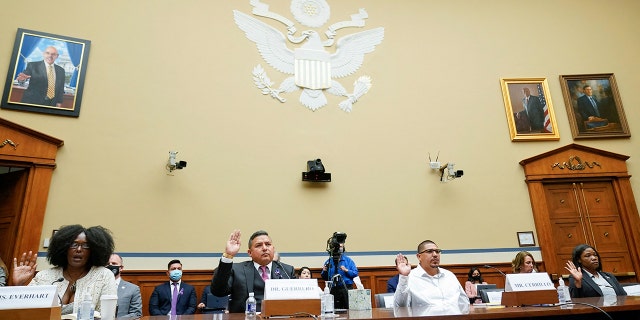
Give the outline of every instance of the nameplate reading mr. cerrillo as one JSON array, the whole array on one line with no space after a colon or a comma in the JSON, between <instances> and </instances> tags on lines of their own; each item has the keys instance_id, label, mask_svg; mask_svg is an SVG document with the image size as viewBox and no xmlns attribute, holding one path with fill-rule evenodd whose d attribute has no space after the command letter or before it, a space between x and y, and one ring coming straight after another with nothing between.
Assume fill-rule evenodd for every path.
<instances>
[{"instance_id":1,"label":"nameplate reading mr. cerrillo","mask_svg":"<svg viewBox=\"0 0 640 320\"><path fill-rule=\"evenodd\" d=\"M269 279L265 281L264 300L287 300L310 299L320 299L317 279Z\"/></svg>"},{"instance_id":2,"label":"nameplate reading mr. cerrillo","mask_svg":"<svg viewBox=\"0 0 640 320\"><path fill-rule=\"evenodd\" d=\"M43 286L20 286L0 287L0 310L35 308L48 308L58 305L58 299L55 285L45 285Z\"/></svg>"},{"instance_id":3,"label":"nameplate reading mr. cerrillo","mask_svg":"<svg viewBox=\"0 0 640 320\"><path fill-rule=\"evenodd\" d=\"M529 291L550 290L555 290L554 284L549 277L548 273L521 273L519 274L507 274L506 276L505 291L508 292Z\"/></svg>"}]
</instances>

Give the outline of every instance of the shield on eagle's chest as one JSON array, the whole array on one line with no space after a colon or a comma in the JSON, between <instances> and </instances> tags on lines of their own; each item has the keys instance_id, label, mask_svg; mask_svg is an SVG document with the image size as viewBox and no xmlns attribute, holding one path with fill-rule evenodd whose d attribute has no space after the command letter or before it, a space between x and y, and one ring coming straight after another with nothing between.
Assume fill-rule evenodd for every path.
<instances>
[{"instance_id":1,"label":"shield on eagle's chest","mask_svg":"<svg viewBox=\"0 0 640 320\"><path fill-rule=\"evenodd\" d=\"M295 84L300 87L311 89L326 89L331 87L331 73L330 54L323 50L316 50L299 48L295 50Z\"/></svg>"}]
</instances>

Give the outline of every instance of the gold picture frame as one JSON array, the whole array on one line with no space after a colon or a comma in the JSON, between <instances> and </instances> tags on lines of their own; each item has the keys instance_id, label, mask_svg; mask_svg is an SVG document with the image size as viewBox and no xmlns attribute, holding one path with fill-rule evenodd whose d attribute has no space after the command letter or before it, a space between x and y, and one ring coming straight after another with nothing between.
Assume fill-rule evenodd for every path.
<instances>
[{"instance_id":1,"label":"gold picture frame","mask_svg":"<svg viewBox=\"0 0 640 320\"><path fill-rule=\"evenodd\" d=\"M599 138L615 138L631 136L614 75L613 73L603 74L565 75L560 76L561 85L572 133L574 139Z\"/></svg>"},{"instance_id":2,"label":"gold picture frame","mask_svg":"<svg viewBox=\"0 0 640 320\"><path fill-rule=\"evenodd\" d=\"M552 103L546 78L501 78L500 80L507 119L511 141L559 140L560 138Z\"/></svg>"}]
</instances>

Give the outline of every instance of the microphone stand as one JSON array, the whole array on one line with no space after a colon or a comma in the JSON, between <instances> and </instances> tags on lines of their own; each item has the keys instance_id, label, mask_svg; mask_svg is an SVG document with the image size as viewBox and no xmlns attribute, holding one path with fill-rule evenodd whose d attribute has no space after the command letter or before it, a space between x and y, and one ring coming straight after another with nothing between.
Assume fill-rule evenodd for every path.
<instances>
[{"instance_id":1,"label":"microphone stand","mask_svg":"<svg viewBox=\"0 0 640 320\"><path fill-rule=\"evenodd\" d=\"M53 284L64 281L64 279L65 278L61 277L51 283L51 285L55 285ZM62 304L62 300L59 294L56 289L56 295L58 298L59 299L60 307L62 307L63 303Z\"/></svg>"},{"instance_id":2,"label":"microphone stand","mask_svg":"<svg viewBox=\"0 0 640 320\"><path fill-rule=\"evenodd\" d=\"M482 267L486 268L490 268L493 269L497 271L503 276L506 278L506 274L504 272L497 268L493 266L489 265L485 265Z\"/></svg>"}]
</instances>

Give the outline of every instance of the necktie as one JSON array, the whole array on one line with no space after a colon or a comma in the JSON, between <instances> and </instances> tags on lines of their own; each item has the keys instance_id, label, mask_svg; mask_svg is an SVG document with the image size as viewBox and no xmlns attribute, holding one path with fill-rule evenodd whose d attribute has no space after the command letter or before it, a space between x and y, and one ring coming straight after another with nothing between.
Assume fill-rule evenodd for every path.
<instances>
[{"instance_id":1,"label":"necktie","mask_svg":"<svg viewBox=\"0 0 640 320\"><path fill-rule=\"evenodd\" d=\"M589 97L595 112L596 116L600 116L598 108L594 98L592 97L594 96L591 96Z\"/></svg>"},{"instance_id":2,"label":"necktie","mask_svg":"<svg viewBox=\"0 0 640 320\"><path fill-rule=\"evenodd\" d=\"M171 304L171 315L176 315L176 307L178 295L178 283L173 283L173 288Z\"/></svg>"},{"instance_id":3,"label":"necktie","mask_svg":"<svg viewBox=\"0 0 640 320\"><path fill-rule=\"evenodd\" d=\"M261 276L264 281L267 281L265 280L269 279L269 277L267 271L267 267L265 266L260 266L261 272Z\"/></svg>"},{"instance_id":4,"label":"necktie","mask_svg":"<svg viewBox=\"0 0 640 320\"><path fill-rule=\"evenodd\" d=\"M54 97L55 93L55 81L54 77L53 66L49 64L48 69L47 76L48 80L47 95L46 95L48 99L52 99Z\"/></svg>"}]
</instances>

